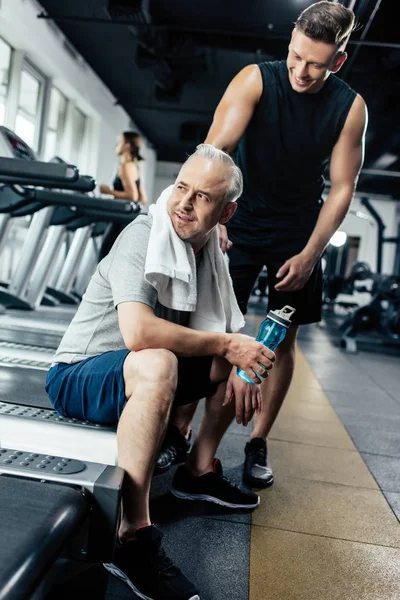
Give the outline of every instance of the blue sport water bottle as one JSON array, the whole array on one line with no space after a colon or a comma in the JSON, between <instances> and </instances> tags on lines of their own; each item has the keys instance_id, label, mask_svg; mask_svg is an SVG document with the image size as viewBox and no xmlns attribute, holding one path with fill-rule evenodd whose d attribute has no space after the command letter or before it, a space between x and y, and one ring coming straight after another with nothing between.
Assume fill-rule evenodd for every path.
<instances>
[{"instance_id":1,"label":"blue sport water bottle","mask_svg":"<svg viewBox=\"0 0 400 600\"><path fill-rule=\"evenodd\" d=\"M291 324L291 318L295 311L295 309L287 305L280 310L272 310L268 312L267 316L260 325L256 340L260 342L273 351L284 338L288 329ZM250 383L254 383L243 369L237 368L237 373L241 378Z\"/></svg>"}]
</instances>

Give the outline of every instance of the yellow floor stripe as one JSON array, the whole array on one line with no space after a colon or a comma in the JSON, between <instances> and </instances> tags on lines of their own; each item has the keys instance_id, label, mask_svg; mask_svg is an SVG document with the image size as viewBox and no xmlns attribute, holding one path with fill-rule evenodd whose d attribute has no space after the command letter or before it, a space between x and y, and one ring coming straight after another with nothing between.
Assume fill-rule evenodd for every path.
<instances>
[{"instance_id":1,"label":"yellow floor stripe","mask_svg":"<svg viewBox=\"0 0 400 600\"><path fill-rule=\"evenodd\" d=\"M400 600L400 525L331 405L303 354L298 349L294 378L283 407L269 436L269 455L276 479L273 488L261 491L261 504L252 517L250 561L250 600Z\"/></svg>"}]
</instances>

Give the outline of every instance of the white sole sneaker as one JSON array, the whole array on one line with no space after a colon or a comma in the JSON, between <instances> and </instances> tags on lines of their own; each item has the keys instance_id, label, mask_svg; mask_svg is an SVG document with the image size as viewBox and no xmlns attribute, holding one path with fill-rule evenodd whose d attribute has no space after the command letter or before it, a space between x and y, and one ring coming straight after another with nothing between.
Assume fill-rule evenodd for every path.
<instances>
[{"instance_id":1,"label":"white sole sneaker","mask_svg":"<svg viewBox=\"0 0 400 600\"><path fill-rule=\"evenodd\" d=\"M120 579L129 586L134 593L142 600L156 600L143 594L137 589L129 578L117 567L111 563L103 563L104 568L110 572L111 574ZM200 600L200 595L195 595L187 600Z\"/></svg>"},{"instance_id":2,"label":"white sole sneaker","mask_svg":"<svg viewBox=\"0 0 400 600\"><path fill-rule=\"evenodd\" d=\"M218 498L204 494L190 494L179 491L172 487L171 488L171 493L176 497L181 499L190 500L207 501L219 505L231 508L251 509L259 507L260 501L260 496L256 504L247 504L245 505L241 504L237 504L226 502Z\"/></svg>"}]
</instances>

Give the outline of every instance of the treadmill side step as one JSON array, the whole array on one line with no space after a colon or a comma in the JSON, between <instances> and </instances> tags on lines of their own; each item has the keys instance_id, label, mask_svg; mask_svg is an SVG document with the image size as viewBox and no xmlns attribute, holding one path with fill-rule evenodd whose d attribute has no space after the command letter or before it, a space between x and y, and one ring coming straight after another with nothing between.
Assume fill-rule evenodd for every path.
<instances>
[{"instance_id":1,"label":"treadmill side step","mask_svg":"<svg viewBox=\"0 0 400 600\"><path fill-rule=\"evenodd\" d=\"M54 410L42 409L4 402L0 402L0 447L7 448L17 448L21 451L56 456L66 456L72 459L95 462L113 466L117 464L116 427L109 427L62 416Z\"/></svg>"},{"instance_id":2,"label":"treadmill side step","mask_svg":"<svg viewBox=\"0 0 400 600\"><path fill-rule=\"evenodd\" d=\"M0 415L10 415L22 418L31 418L36 420L41 419L66 425L72 425L94 429L100 429L109 432L109 431L114 432L116 431L115 427L104 426L87 421L78 420L74 418L64 417L54 410L34 408L22 405L0 402Z\"/></svg>"},{"instance_id":3,"label":"treadmill side step","mask_svg":"<svg viewBox=\"0 0 400 600\"><path fill-rule=\"evenodd\" d=\"M86 467L82 461L42 454L25 452L18 450L13 450L4 448L0 448L0 464L5 473L10 469L14 467L22 467L25 472L33 471L37 472L39 469L45 478L49 471L53 471L62 474L75 474L83 471Z\"/></svg>"}]
</instances>

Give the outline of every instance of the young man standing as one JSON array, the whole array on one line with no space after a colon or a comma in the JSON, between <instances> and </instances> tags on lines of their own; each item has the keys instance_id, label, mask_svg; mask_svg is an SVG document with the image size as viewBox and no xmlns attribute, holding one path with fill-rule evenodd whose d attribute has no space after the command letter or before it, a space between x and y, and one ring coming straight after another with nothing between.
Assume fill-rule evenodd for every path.
<instances>
[{"instance_id":1,"label":"young man standing","mask_svg":"<svg viewBox=\"0 0 400 600\"><path fill-rule=\"evenodd\" d=\"M222 250L228 250L231 274L236 296L241 310L245 315L248 300L260 270L266 265L268 271L269 309L276 309L288 304L296 309L292 327L276 352L276 367L272 376L262 384L263 407L245 449L244 479L248 483L262 488L273 484L273 473L267 458L267 437L287 393L294 369L295 341L299 325L317 322L321 319L322 291L321 255L349 209L363 161L367 111L364 100L336 75L347 58L345 47L354 28L354 13L339 3L324 0L307 7L297 19L290 41L286 61L267 62L245 67L230 83L217 108L206 142L229 152L237 150L237 163L243 172L244 190L238 202L238 209L228 225L219 227ZM178 412L175 423L174 436L168 435L158 465L182 458L195 405ZM330 189L326 202L321 201L324 183L323 173L330 160Z\"/></svg>"}]
</instances>

